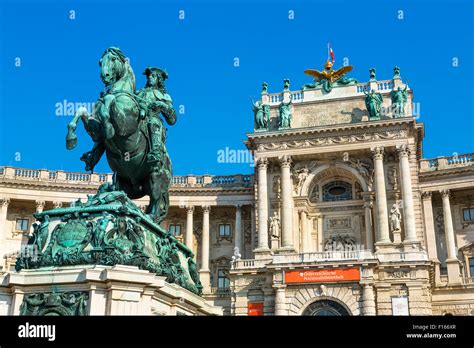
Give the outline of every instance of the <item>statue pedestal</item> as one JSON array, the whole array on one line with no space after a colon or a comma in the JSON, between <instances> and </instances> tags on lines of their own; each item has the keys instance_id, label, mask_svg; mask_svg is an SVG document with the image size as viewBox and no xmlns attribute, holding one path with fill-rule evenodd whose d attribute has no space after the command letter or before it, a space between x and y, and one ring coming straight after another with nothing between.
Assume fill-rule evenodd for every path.
<instances>
[{"instance_id":1,"label":"statue pedestal","mask_svg":"<svg viewBox=\"0 0 474 348\"><path fill-rule=\"evenodd\" d=\"M214 306L199 296L174 284L170 284L162 277L145 270L140 270L136 267L120 265L112 266L86 265L86 266L53 267L0 274L0 304L0 315L61 315L65 316L74 315L175 315L179 314L190 315L222 315L223 311L221 307Z\"/></svg>"},{"instance_id":2,"label":"statue pedestal","mask_svg":"<svg viewBox=\"0 0 474 348\"><path fill-rule=\"evenodd\" d=\"M401 232L400 230L396 230L392 232L393 236L393 243L396 244L401 244L402 242L401 236Z\"/></svg>"},{"instance_id":3,"label":"statue pedestal","mask_svg":"<svg viewBox=\"0 0 474 348\"><path fill-rule=\"evenodd\" d=\"M90 196L87 202L83 203L79 201L70 207L50 210L35 214L40 224L35 224L35 231L29 239L26 252L22 251L16 262L16 270L50 267L98 265L113 266L118 264L137 267L164 277L168 283L174 283L196 294L201 294L202 289L192 251L144 214L126 195L123 191L114 191L104 184L95 196Z\"/></svg>"},{"instance_id":4,"label":"statue pedestal","mask_svg":"<svg viewBox=\"0 0 474 348\"><path fill-rule=\"evenodd\" d=\"M279 238L273 237L272 236L270 241L271 245L271 250L278 250L280 247L280 242Z\"/></svg>"}]
</instances>

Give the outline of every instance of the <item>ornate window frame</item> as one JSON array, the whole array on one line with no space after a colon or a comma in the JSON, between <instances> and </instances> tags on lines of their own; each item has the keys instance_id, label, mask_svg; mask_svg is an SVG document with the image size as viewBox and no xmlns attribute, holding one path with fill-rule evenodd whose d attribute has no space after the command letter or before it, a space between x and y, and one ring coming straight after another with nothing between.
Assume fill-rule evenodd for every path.
<instances>
[{"instance_id":1,"label":"ornate window frame","mask_svg":"<svg viewBox=\"0 0 474 348\"><path fill-rule=\"evenodd\" d=\"M234 233L233 223L226 221L218 221L217 224L217 243L224 241L232 242ZM229 234L227 235L222 235L220 234L221 230L221 226L229 226Z\"/></svg>"},{"instance_id":2,"label":"ornate window frame","mask_svg":"<svg viewBox=\"0 0 474 348\"><path fill-rule=\"evenodd\" d=\"M465 269L465 276L468 278L474 278L474 274L471 273L470 264L471 259L474 259L474 242L468 243L470 244L465 245L459 249L463 256Z\"/></svg>"}]
</instances>

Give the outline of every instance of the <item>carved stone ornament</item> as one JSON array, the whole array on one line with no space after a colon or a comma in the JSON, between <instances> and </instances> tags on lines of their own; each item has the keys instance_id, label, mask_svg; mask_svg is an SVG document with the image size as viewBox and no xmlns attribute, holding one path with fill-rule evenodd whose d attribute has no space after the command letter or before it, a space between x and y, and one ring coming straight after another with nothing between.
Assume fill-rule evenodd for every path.
<instances>
[{"instance_id":1,"label":"carved stone ornament","mask_svg":"<svg viewBox=\"0 0 474 348\"><path fill-rule=\"evenodd\" d=\"M89 197L87 202L71 207L55 209L33 214L39 221L33 225L34 231L28 240L27 246L38 251L34 258L30 255L20 254L16 261L16 270L56 266L83 265L97 264L111 266L119 264L139 267L165 277L167 282L177 284L197 294L201 293L202 288L193 255L191 251L158 225L121 191L114 191L111 185L107 183L105 187L101 187L96 195Z\"/></svg>"},{"instance_id":2,"label":"carved stone ornament","mask_svg":"<svg viewBox=\"0 0 474 348\"><path fill-rule=\"evenodd\" d=\"M87 315L87 306L89 295L87 291L80 292L76 291L74 292L50 293L38 293L26 294L20 307L20 316L83 316Z\"/></svg>"},{"instance_id":3,"label":"carved stone ornament","mask_svg":"<svg viewBox=\"0 0 474 348\"><path fill-rule=\"evenodd\" d=\"M366 133L359 135L349 135L331 136L321 137L316 139L310 140L305 139L282 142L276 142L264 144L259 144L258 151L270 150L298 149L300 148L315 147L324 145L341 144L360 142L367 142L380 140L397 139L404 139L407 135L407 130L398 130L396 131L384 131L376 133Z\"/></svg>"}]
</instances>

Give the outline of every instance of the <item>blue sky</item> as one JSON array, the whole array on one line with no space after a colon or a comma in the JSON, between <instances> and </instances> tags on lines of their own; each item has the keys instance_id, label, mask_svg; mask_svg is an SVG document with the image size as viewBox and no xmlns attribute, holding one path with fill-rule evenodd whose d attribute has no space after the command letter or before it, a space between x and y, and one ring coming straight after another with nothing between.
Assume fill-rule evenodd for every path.
<instances>
[{"instance_id":1,"label":"blue sky","mask_svg":"<svg viewBox=\"0 0 474 348\"><path fill-rule=\"evenodd\" d=\"M413 89L415 101L420 103L420 119L425 125L424 158L474 152L473 62L474 14L472 1L239 1L12 1L0 0L0 164L26 168L41 168L84 171L80 157L93 143L80 125L78 146L73 152L65 149L66 126L72 117L55 115L57 102L94 102L103 88L99 75L98 61L105 48L118 45L129 58L137 78L137 89L144 85L143 69L151 64L168 70L167 87L176 107L184 104L185 112L168 131L168 146L175 175L251 173L253 169L247 164L222 164L217 161L217 151L221 149L244 149L243 141L254 125L249 98L259 98L262 81L268 81L270 92L281 92L284 78L289 78L293 90L312 80L302 73L306 68L320 68L325 61L328 40L332 42L338 67L346 56L354 69L349 76L367 82L369 67L376 67L379 80L391 78L393 65L399 65L402 76ZM97 172L109 172L105 156L96 168ZM179 10L184 10L185 20L179 20ZM234 57L239 57L240 67L234 67ZM21 58L21 67L15 66L16 58ZM453 67L453 57L458 59L458 67ZM75 19L69 19L71 9L75 12ZM288 19L290 10L294 11L294 19Z\"/></svg>"}]
</instances>

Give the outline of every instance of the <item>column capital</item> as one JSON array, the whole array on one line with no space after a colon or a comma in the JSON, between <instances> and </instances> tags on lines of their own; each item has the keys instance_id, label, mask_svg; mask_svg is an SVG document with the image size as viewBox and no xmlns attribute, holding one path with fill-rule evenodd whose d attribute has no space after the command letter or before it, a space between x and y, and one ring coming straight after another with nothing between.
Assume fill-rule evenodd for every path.
<instances>
[{"instance_id":1,"label":"column capital","mask_svg":"<svg viewBox=\"0 0 474 348\"><path fill-rule=\"evenodd\" d=\"M7 208L10 202L10 198L3 197L1 198L0 199L0 208L3 207Z\"/></svg>"},{"instance_id":2,"label":"column capital","mask_svg":"<svg viewBox=\"0 0 474 348\"><path fill-rule=\"evenodd\" d=\"M374 202L373 198L372 197L368 197L370 198L364 199L364 203L363 206L365 209L369 209L373 208Z\"/></svg>"},{"instance_id":3,"label":"column capital","mask_svg":"<svg viewBox=\"0 0 474 348\"><path fill-rule=\"evenodd\" d=\"M265 157L260 157L255 160L255 161L259 169L267 169L269 162L267 158Z\"/></svg>"},{"instance_id":4,"label":"column capital","mask_svg":"<svg viewBox=\"0 0 474 348\"><path fill-rule=\"evenodd\" d=\"M302 213L308 214L308 210L305 208L299 208L298 211L299 214L304 214Z\"/></svg>"},{"instance_id":5,"label":"column capital","mask_svg":"<svg viewBox=\"0 0 474 348\"><path fill-rule=\"evenodd\" d=\"M45 204L45 201L41 200L36 200L35 203L37 209L39 208L43 209L41 208L44 208Z\"/></svg>"},{"instance_id":6,"label":"column capital","mask_svg":"<svg viewBox=\"0 0 474 348\"><path fill-rule=\"evenodd\" d=\"M241 210L242 206L242 204L238 203L234 205L236 209L237 210Z\"/></svg>"},{"instance_id":7,"label":"column capital","mask_svg":"<svg viewBox=\"0 0 474 348\"><path fill-rule=\"evenodd\" d=\"M186 209L188 214L192 214L194 211L194 206L190 205L185 207L187 208Z\"/></svg>"},{"instance_id":8,"label":"column capital","mask_svg":"<svg viewBox=\"0 0 474 348\"><path fill-rule=\"evenodd\" d=\"M62 207L63 203L60 201L54 201L53 204L55 209L60 208Z\"/></svg>"},{"instance_id":9,"label":"column capital","mask_svg":"<svg viewBox=\"0 0 474 348\"><path fill-rule=\"evenodd\" d=\"M278 283L273 283L272 286L275 290L282 290L286 289L287 285L286 284Z\"/></svg>"},{"instance_id":10,"label":"column capital","mask_svg":"<svg viewBox=\"0 0 474 348\"><path fill-rule=\"evenodd\" d=\"M281 156L279 156L278 159L282 168L286 167L290 167L292 160L291 156L285 155Z\"/></svg>"},{"instance_id":11,"label":"column capital","mask_svg":"<svg viewBox=\"0 0 474 348\"><path fill-rule=\"evenodd\" d=\"M406 144L396 145L396 150L398 154L399 158L401 158L408 157L410 154L410 150L408 145Z\"/></svg>"},{"instance_id":12,"label":"column capital","mask_svg":"<svg viewBox=\"0 0 474 348\"><path fill-rule=\"evenodd\" d=\"M444 189L439 191L443 199L448 199L452 197L452 195L449 189Z\"/></svg>"},{"instance_id":13,"label":"column capital","mask_svg":"<svg viewBox=\"0 0 474 348\"><path fill-rule=\"evenodd\" d=\"M432 191L423 191L421 194L423 200L431 200L432 198Z\"/></svg>"},{"instance_id":14,"label":"column capital","mask_svg":"<svg viewBox=\"0 0 474 348\"><path fill-rule=\"evenodd\" d=\"M375 160L379 159L383 160L384 152L384 147L371 147L370 149L372 153L374 161Z\"/></svg>"},{"instance_id":15,"label":"column capital","mask_svg":"<svg viewBox=\"0 0 474 348\"><path fill-rule=\"evenodd\" d=\"M202 209L204 213L209 213L211 209L211 206L209 205L204 205L203 204Z\"/></svg>"}]
</instances>

